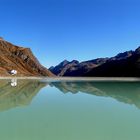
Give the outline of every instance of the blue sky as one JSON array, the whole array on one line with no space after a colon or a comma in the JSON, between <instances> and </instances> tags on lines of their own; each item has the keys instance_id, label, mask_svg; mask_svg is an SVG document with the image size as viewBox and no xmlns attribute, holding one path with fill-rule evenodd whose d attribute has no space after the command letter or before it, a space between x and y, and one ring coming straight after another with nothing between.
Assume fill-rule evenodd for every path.
<instances>
[{"instance_id":1,"label":"blue sky","mask_svg":"<svg viewBox=\"0 0 140 140\"><path fill-rule=\"evenodd\" d=\"M92 59L99 57L108 57L113 56L120 52L127 50L136 49L140 44L140 0L0 0L0 36L4 37L7 40L17 45L31 48L33 52L42 64L48 67L57 64L65 59L70 60L76 59L82 61Z\"/></svg>"}]
</instances>

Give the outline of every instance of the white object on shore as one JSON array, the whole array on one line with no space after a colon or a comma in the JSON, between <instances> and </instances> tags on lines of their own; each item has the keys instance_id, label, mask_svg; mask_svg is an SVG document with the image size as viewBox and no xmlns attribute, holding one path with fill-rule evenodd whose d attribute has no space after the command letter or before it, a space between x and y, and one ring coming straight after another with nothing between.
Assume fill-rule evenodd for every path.
<instances>
[{"instance_id":1,"label":"white object on shore","mask_svg":"<svg viewBox=\"0 0 140 140\"><path fill-rule=\"evenodd\" d=\"M17 73L17 71L15 70L11 70L10 73L12 75L16 75Z\"/></svg>"}]
</instances>

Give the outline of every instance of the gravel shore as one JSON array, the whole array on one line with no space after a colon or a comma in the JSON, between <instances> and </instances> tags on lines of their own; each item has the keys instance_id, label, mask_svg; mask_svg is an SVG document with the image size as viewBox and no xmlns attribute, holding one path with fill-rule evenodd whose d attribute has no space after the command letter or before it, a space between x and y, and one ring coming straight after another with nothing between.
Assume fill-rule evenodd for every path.
<instances>
[{"instance_id":1,"label":"gravel shore","mask_svg":"<svg viewBox=\"0 0 140 140\"><path fill-rule=\"evenodd\" d=\"M5 79L24 79L35 80L50 81L140 81L140 78L138 77L139 78L135 77L20 77L12 76L10 77L0 77L0 80Z\"/></svg>"}]
</instances>

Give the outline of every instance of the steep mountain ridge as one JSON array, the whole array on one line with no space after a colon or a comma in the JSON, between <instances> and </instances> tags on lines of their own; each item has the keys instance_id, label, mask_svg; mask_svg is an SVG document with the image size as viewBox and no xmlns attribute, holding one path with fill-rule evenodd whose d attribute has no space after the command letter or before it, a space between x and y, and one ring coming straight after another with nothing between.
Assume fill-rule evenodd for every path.
<instances>
[{"instance_id":1,"label":"steep mountain ridge","mask_svg":"<svg viewBox=\"0 0 140 140\"><path fill-rule=\"evenodd\" d=\"M74 65L70 62L63 66L60 65L60 64L55 67L53 67L49 70L51 71L57 75L60 76L80 76L93 77L91 76L100 77L140 77L140 47L139 47L134 51L132 51L132 50L117 54L116 56L109 58L99 58L79 63L75 64ZM57 73L57 68L58 67L59 67L59 71Z\"/></svg>"},{"instance_id":2,"label":"steep mountain ridge","mask_svg":"<svg viewBox=\"0 0 140 140\"><path fill-rule=\"evenodd\" d=\"M77 76L77 75L81 76L92 69L93 68L97 67L97 66L102 64L104 63L109 59L107 58L100 58L92 60L82 62L80 63L79 61L75 60L73 60L70 62L66 60L62 62L55 67L53 67L53 66L49 68L50 71L55 74L59 76Z\"/></svg>"},{"instance_id":3,"label":"steep mountain ridge","mask_svg":"<svg viewBox=\"0 0 140 140\"><path fill-rule=\"evenodd\" d=\"M54 76L54 74L53 74L48 70L40 64L36 57L35 57L30 49L31 48L26 48L17 46L10 43L1 38L0 41L0 76L8 76L10 75L9 71L11 71L13 69L17 70L18 73L16 74L19 76Z\"/></svg>"},{"instance_id":4,"label":"steep mountain ridge","mask_svg":"<svg viewBox=\"0 0 140 140\"><path fill-rule=\"evenodd\" d=\"M134 51L129 51L128 55L127 55L124 57L120 59L118 58L111 60L113 59L108 60L107 62L100 66L94 69L93 69L84 75L82 76L89 76L110 77L140 77L140 47L139 47ZM126 53L121 53L123 54L127 53L125 52Z\"/></svg>"}]
</instances>

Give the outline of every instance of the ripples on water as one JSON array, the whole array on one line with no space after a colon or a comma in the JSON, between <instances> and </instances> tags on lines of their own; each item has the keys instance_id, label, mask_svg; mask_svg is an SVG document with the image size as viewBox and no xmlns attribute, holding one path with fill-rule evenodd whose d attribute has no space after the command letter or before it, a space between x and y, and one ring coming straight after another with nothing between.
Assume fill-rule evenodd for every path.
<instances>
[{"instance_id":1,"label":"ripples on water","mask_svg":"<svg viewBox=\"0 0 140 140\"><path fill-rule=\"evenodd\" d=\"M140 83L138 82L80 82L42 82L38 80L19 80L14 79L10 80L0 80L0 85L0 139L5 140L48 140L101 140L140 140L140 132L139 134L140 126Z\"/></svg>"}]
</instances>

